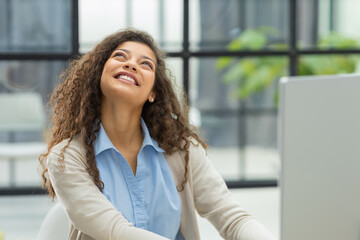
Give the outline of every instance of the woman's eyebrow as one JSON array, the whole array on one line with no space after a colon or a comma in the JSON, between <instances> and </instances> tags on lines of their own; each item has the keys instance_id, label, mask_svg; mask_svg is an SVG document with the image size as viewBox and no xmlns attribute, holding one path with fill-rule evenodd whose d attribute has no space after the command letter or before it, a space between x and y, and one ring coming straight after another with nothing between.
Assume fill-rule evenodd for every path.
<instances>
[{"instance_id":1,"label":"woman's eyebrow","mask_svg":"<svg viewBox=\"0 0 360 240\"><path fill-rule=\"evenodd\" d=\"M131 52L129 50L121 48L117 48L119 49L115 49L114 51L123 51L129 54Z\"/></svg>"},{"instance_id":2,"label":"woman's eyebrow","mask_svg":"<svg viewBox=\"0 0 360 240\"><path fill-rule=\"evenodd\" d=\"M144 55L140 55L140 57L151 61L155 64L155 67L157 65L155 61L149 57ZM114 50L116 51L123 51L127 53L128 54L132 53L129 51L129 50L121 48L117 49Z\"/></svg>"}]
</instances>

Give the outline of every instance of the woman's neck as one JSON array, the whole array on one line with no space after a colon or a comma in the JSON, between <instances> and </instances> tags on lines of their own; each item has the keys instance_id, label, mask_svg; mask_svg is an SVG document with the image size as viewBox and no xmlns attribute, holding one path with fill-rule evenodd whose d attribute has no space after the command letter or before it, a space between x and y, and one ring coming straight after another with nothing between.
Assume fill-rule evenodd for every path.
<instances>
[{"instance_id":1,"label":"woman's neck","mask_svg":"<svg viewBox=\"0 0 360 240\"><path fill-rule=\"evenodd\" d=\"M140 123L141 113L141 109L137 108L132 108L128 106L116 104L112 104L104 100L101 109L101 122L107 135L114 146L121 152L125 149L130 150L135 150L140 148L143 140L143 136Z\"/></svg>"}]
</instances>

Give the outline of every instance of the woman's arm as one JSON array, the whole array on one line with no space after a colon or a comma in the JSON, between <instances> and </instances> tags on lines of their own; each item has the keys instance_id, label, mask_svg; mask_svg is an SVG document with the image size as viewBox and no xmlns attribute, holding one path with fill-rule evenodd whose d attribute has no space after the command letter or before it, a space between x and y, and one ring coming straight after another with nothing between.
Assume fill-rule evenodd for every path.
<instances>
[{"instance_id":1,"label":"woman's arm","mask_svg":"<svg viewBox=\"0 0 360 240\"><path fill-rule=\"evenodd\" d=\"M217 229L224 239L251 240L274 240L275 238L263 225L256 221L251 215L241 208L238 202L234 200L223 179L217 171L216 171L207 157L205 152L201 145L198 146L192 145L190 151L190 162L192 174L193 188L195 205L197 210L201 216L207 218Z\"/></svg>"},{"instance_id":2,"label":"woman's arm","mask_svg":"<svg viewBox=\"0 0 360 240\"><path fill-rule=\"evenodd\" d=\"M48 173L56 194L63 206L73 225L82 232L98 240L118 239L125 240L141 239L162 240L167 239L148 231L134 227L132 223L128 222L112 205L96 186L91 177L86 170L84 153L81 149L81 147L71 143L65 152L64 159L65 169L63 170L58 167L58 159L60 150L58 146L50 153L47 160L48 166Z\"/></svg>"}]
</instances>

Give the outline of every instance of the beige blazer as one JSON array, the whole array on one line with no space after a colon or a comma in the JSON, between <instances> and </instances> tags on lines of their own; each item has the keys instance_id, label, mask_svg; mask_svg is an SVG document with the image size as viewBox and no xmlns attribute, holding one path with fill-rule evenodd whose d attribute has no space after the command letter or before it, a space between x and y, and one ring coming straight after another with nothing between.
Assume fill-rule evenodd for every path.
<instances>
[{"instance_id":1,"label":"beige blazer","mask_svg":"<svg viewBox=\"0 0 360 240\"><path fill-rule=\"evenodd\" d=\"M65 152L65 169L61 170L58 166L58 157L67 140L60 143L53 148L47 159L48 173L57 196L64 208L71 223L71 228L69 236L69 240L132 240L136 239L157 240L162 240L166 238L145 230L134 227L132 223L128 222L112 205L97 187L86 170L85 148L78 138L74 138ZM274 236L240 207L238 202L233 199L222 178L213 167L201 145L192 144L190 148L189 173L188 180L183 191L179 193L182 204L182 216L180 230L186 240L196 240L200 239L195 210L203 217L207 218L216 228L224 239L253 240L275 240ZM165 156L173 175L176 184L178 185L182 182L184 174L184 152L176 152Z\"/></svg>"}]
</instances>

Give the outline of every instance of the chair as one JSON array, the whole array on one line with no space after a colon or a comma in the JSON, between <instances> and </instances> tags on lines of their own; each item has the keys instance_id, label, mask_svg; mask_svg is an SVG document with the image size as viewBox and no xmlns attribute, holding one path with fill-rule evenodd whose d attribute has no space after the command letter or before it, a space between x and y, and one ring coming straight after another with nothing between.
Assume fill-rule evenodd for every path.
<instances>
[{"instance_id":1,"label":"chair","mask_svg":"<svg viewBox=\"0 0 360 240\"><path fill-rule=\"evenodd\" d=\"M42 223L37 236L37 240L64 240L68 239L68 237L70 230L70 223L64 209L63 208L59 202L57 202L50 210L45 217Z\"/></svg>"}]
</instances>

